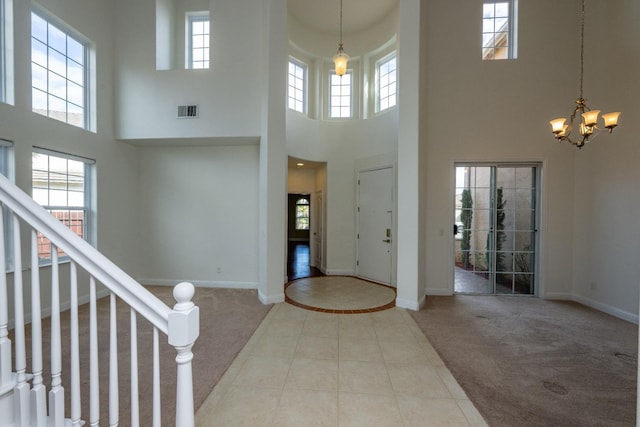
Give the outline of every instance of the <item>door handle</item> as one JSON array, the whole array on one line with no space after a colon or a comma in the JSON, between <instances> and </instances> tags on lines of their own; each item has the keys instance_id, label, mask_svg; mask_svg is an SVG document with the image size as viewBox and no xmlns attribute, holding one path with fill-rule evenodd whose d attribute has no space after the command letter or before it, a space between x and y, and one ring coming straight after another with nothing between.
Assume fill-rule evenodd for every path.
<instances>
[{"instance_id":1,"label":"door handle","mask_svg":"<svg viewBox=\"0 0 640 427\"><path fill-rule=\"evenodd\" d=\"M391 239L384 239L383 242L387 243L391 243Z\"/></svg>"}]
</instances>

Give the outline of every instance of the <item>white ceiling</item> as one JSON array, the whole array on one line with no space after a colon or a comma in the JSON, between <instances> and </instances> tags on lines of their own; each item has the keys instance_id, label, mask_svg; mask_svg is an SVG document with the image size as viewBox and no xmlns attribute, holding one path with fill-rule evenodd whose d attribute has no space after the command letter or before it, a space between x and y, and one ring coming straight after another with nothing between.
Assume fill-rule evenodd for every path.
<instances>
[{"instance_id":1,"label":"white ceiling","mask_svg":"<svg viewBox=\"0 0 640 427\"><path fill-rule=\"evenodd\" d=\"M340 5L340 0L288 0L288 8L290 13L303 24L321 32L339 33ZM390 12L399 0L343 0L343 33L359 32L377 22Z\"/></svg>"}]
</instances>

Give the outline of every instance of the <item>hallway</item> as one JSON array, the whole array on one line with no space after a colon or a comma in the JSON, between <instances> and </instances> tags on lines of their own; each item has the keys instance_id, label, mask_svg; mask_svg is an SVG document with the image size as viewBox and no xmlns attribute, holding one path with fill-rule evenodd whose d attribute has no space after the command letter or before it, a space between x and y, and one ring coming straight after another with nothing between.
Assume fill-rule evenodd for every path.
<instances>
[{"instance_id":1,"label":"hallway","mask_svg":"<svg viewBox=\"0 0 640 427\"><path fill-rule=\"evenodd\" d=\"M296 241L288 240L287 275L289 281L306 277L325 276L318 268L310 266L310 250L308 241Z\"/></svg>"}]
</instances>

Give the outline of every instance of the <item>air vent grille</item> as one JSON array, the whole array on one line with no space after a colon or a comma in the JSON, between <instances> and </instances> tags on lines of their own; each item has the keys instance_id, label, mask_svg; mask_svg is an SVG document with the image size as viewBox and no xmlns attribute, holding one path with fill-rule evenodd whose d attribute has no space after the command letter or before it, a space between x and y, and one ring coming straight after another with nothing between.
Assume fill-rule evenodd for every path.
<instances>
[{"instance_id":1,"label":"air vent grille","mask_svg":"<svg viewBox=\"0 0 640 427\"><path fill-rule=\"evenodd\" d=\"M198 105L180 105L177 109L177 118L197 118L198 116Z\"/></svg>"}]
</instances>

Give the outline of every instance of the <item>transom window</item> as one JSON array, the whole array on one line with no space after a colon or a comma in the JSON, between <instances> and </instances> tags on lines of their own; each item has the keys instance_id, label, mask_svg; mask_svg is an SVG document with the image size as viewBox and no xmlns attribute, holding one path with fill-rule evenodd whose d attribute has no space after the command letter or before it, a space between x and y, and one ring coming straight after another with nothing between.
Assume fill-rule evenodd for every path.
<instances>
[{"instance_id":1,"label":"transom window","mask_svg":"<svg viewBox=\"0 0 640 427\"><path fill-rule=\"evenodd\" d=\"M393 54L376 62L376 112L383 111L396 105L396 56L394 52Z\"/></svg>"},{"instance_id":2,"label":"transom window","mask_svg":"<svg viewBox=\"0 0 640 427\"><path fill-rule=\"evenodd\" d=\"M509 1L491 2L483 2L483 11L482 60L494 60L516 58L516 0L507 0Z\"/></svg>"},{"instance_id":3,"label":"transom window","mask_svg":"<svg viewBox=\"0 0 640 427\"><path fill-rule=\"evenodd\" d=\"M188 38L189 41L187 50L188 54L188 68L195 69L209 69L210 53L209 47L210 33L210 21L208 12L197 12L199 13L188 14L188 29L189 33Z\"/></svg>"},{"instance_id":4,"label":"transom window","mask_svg":"<svg viewBox=\"0 0 640 427\"><path fill-rule=\"evenodd\" d=\"M32 108L33 112L82 128L88 128L88 93L87 89L88 79L88 45L77 36L45 16L33 11L31 15L32 101Z\"/></svg>"},{"instance_id":5,"label":"transom window","mask_svg":"<svg viewBox=\"0 0 640 427\"><path fill-rule=\"evenodd\" d=\"M303 113L306 113L306 81L307 69L306 65L294 59L289 59L288 76L288 107L293 110Z\"/></svg>"},{"instance_id":6,"label":"transom window","mask_svg":"<svg viewBox=\"0 0 640 427\"><path fill-rule=\"evenodd\" d=\"M92 160L80 158L75 156L51 152L47 150L37 149L32 154L32 193L33 199L82 238L88 241L92 240L89 232L90 210L91 168L94 163ZM39 232L38 237L38 252L40 261L48 262L51 258L51 242ZM60 250L59 255L64 255Z\"/></svg>"},{"instance_id":7,"label":"transom window","mask_svg":"<svg viewBox=\"0 0 640 427\"><path fill-rule=\"evenodd\" d=\"M329 103L329 118L348 118L352 117L352 70L348 70L343 76L339 76L333 71L330 72Z\"/></svg>"},{"instance_id":8,"label":"transom window","mask_svg":"<svg viewBox=\"0 0 640 427\"><path fill-rule=\"evenodd\" d=\"M309 230L310 204L309 200L305 198L301 198L296 201L296 215L295 230Z\"/></svg>"}]
</instances>

